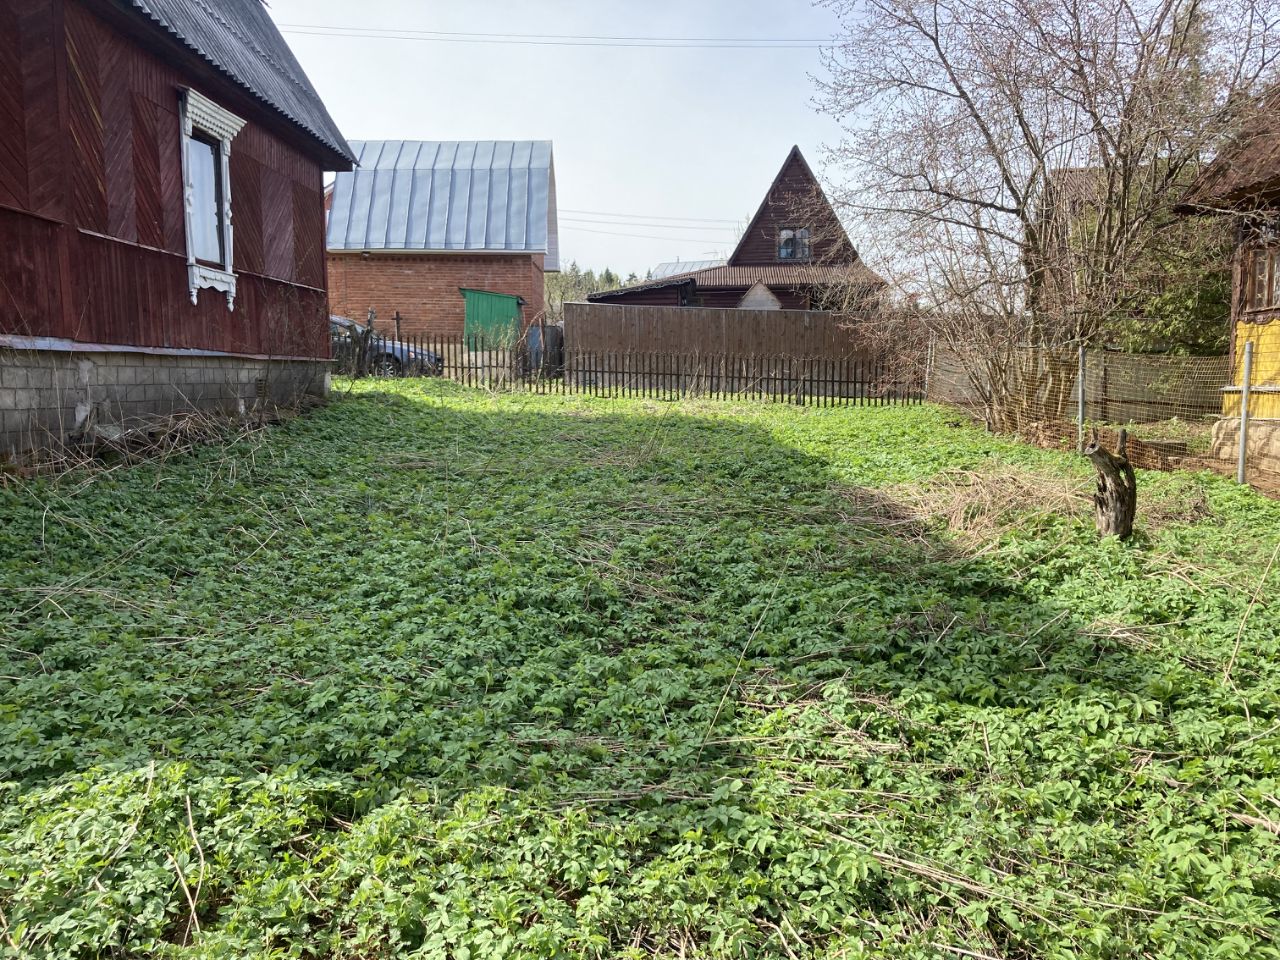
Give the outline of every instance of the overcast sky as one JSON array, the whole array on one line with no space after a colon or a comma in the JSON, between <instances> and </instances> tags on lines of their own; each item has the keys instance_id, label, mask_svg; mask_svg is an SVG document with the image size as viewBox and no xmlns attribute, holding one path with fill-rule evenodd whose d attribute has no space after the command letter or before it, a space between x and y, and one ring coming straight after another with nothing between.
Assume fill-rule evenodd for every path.
<instances>
[{"instance_id":1,"label":"overcast sky","mask_svg":"<svg viewBox=\"0 0 1280 960\"><path fill-rule=\"evenodd\" d=\"M839 140L839 127L813 110L811 74L820 72L819 53L811 42L829 39L838 26L833 15L802 0L323 0L269 0L272 14L343 132L349 139L551 139L554 143L563 261L641 274L660 261L724 256L761 200L792 144L799 144L814 168L821 170L820 145ZM477 43L456 34L547 35L570 37L797 39L803 46L785 49L716 49L629 45L575 45L548 36L543 42ZM452 33L451 40L356 37L341 33Z\"/></svg>"}]
</instances>

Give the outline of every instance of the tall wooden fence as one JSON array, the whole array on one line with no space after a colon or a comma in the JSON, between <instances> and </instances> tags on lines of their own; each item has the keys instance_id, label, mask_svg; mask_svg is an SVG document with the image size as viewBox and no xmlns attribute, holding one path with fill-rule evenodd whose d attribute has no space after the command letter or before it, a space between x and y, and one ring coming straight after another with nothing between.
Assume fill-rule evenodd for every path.
<instances>
[{"instance_id":1,"label":"tall wooden fence","mask_svg":"<svg viewBox=\"0 0 1280 960\"><path fill-rule=\"evenodd\" d=\"M784 326L759 324L775 340L725 341L730 349L712 349L712 341L691 338L669 350L641 339L628 339L615 330L616 340L591 345L580 338L571 346L545 330L516 344L487 342L483 337L450 338L390 337L367 328L346 328L333 340L336 371L347 376L435 376L472 386L522 388L541 393L575 393L606 397L648 397L670 399L685 396L750 398L819 406L918 403L923 401L925 384L910 368L856 348L852 340L827 317L800 313L815 321L806 327L802 322L789 338ZM734 314L730 311L692 311L696 313ZM611 310L635 310L630 307L607 307Z\"/></svg>"},{"instance_id":2,"label":"tall wooden fence","mask_svg":"<svg viewBox=\"0 0 1280 960\"><path fill-rule=\"evenodd\" d=\"M688 357L783 357L808 360L872 360L871 354L860 344L856 329L856 319L814 311L727 309L572 303L565 304L564 336L566 357L579 353L606 354L661 354Z\"/></svg>"}]
</instances>

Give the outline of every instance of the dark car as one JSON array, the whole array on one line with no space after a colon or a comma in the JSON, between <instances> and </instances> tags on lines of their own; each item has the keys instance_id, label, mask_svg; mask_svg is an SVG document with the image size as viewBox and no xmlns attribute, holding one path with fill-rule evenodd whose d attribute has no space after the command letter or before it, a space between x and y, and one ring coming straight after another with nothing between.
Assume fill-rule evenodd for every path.
<instances>
[{"instance_id":1,"label":"dark car","mask_svg":"<svg viewBox=\"0 0 1280 960\"><path fill-rule=\"evenodd\" d=\"M368 333L368 328L347 317L330 316L330 328L333 356L339 360L354 359L361 343L367 341L367 363L365 369L371 374L377 376L428 375L437 376L443 373L443 358L434 352L409 343Z\"/></svg>"}]
</instances>

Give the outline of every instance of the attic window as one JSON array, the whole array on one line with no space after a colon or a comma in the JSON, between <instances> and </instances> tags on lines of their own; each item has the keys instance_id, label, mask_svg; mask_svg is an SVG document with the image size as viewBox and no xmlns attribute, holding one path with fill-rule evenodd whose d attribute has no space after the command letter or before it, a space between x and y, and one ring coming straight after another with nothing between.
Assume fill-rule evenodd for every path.
<instances>
[{"instance_id":1,"label":"attic window","mask_svg":"<svg viewBox=\"0 0 1280 960\"><path fill-rule=\"evenodd\" d=\"M778 245L778 259L790 261L803 260L809 260L811 256L810 232L806 227L797 229L784 229L780 231Z\"/></svg>"},{"instance_id":2,"label":"attic window","mask_svg":"<svg viewBox=\"0 0 1280 960\"><path fill-rule=\"evenodd\" d=\"M235 309L236 281L233 269L231 214L230 152L232 140L244 125L244 121L194 90L183 92L181 104L183 182L189 288L192 304L198 303L199 289L210 288L225 293L229 310Z\"/></svg>"}]
</instances>

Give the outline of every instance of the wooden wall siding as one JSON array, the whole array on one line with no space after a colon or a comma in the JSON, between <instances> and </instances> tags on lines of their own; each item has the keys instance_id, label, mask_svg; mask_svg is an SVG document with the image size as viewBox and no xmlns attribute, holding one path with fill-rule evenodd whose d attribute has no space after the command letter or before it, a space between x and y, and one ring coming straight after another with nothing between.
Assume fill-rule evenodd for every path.
<instances>
[{"instance_id":1,"label":"wooden wall siding","mask_svg":"<svg viewBox=\"0 0 1280 960\"><path fill-rule=\"evenodd\" d=\"M70 5L65 12L68 70L69 108L73 180L73 222L78 226L105 233L108 225L105 166L105 136L102 117L100 60L105 30L97 20L77 6ZM116 77L115 82L120 83L124 78Z\"/></svg>"},{"instance_id":2,"label":"wooden wall siding","mask_svg":"<svg viewBox=\"0 0 1280 960\"><path fill-rule=\"evenodd\" d=\"M9 0L0 4L0 204L28 210L56 218L59 212L58 192L50 189L51 174L56 173L56 143L58 131L57 88L52 55L53 13L49 0Z\"/></svg>"},{"instance_id":3,"label":"wooden wall siding","mask_svg":"<svg viewBox=\"0 0 1280 960\"><path fill-rule=\"evenodd\" d=\"M295 252L293 242L293 198L291 184L287 177L275 170L264 168L262 172L262 208L265 268L265 274L272 277L293 279L295 273Z\"/></svg>"},{"instance_id":4,"label":"wooden wall siding","mask_svg":"<svg viewBox=\"0 0 1280 960\"><path fill-rule=\"evenodd\" d=\"M231 154L231 175L234 186L234 206L232 215L234 260L240 269L259 274L265 273L265 263L263 239L263 219L261 201L262 179L262 168L258 160L233 147Z\"/></svg>"},{"instance_id":5,"label":"wooden wall siding","mask_svg":"<svg viewBox=\"0 0 1280 960\"><path fill-rule=\"evenodd\" d=\"M202 290L194 307L186 296L186 263L183 257L105 238L79 234L72 256L77 265L73 278L74 316L80 318L69 335L83 341L126 343L142 346L195 348L237 353L327 356L327 313L324 293L246 274L239 277L236 309L228 312L224 296L213 290ZM168 295L177 285L181 288L181 299Z\"/></svg>"},{"instance_id":6,"label":"wooden wall siding","mask_svg":"<svg viewBox=\"0 0 1280 960\"><path fill-rule=\"evenodd\" d=\"M250 122L237 137L232 152L232 206L238 291L235 311L227 311L225 296L206 289L192 306L187 281L178 92L190 84L179 59L154 55L100 18L82 0L0 0L0 204L52 219L37 219L6 210L0 224L0 332L73 338L82 341L286 356L328 356L322 178L316 163L278 137L273 129ZM219 90L197 83L204 93L219 101Z\"/></svg>"},{"instance_id":7,"label":"wooden wall siding","mask_svg":"<svg viewBox=\"0 0 1280 960\"><path fill-rule=\"evenodd\" d=\"M721 308L736 308L746 294L747 288L739 289L708 290L698 289L697 298L698 306ZM771 287L771 291L780 302L783 309L790 310L807 310L809 306L808 296L789 289L780 287Z\"/></svg>"},{"instance_id":8,"label":"wooden wall siding","mask_svg":"<svg viewBox=\"0 0 1280 960\"><path fill-rule=\"evenodd\" d=\"M680 287L668 286L631 291L621 290L611 295L607 305L625 305L680 306ZM693 306L724 309L737 307L748 288L734 289L704 289L698 288ZM774 287L770 290L781 302L784 309L806 311L810 306L809 297L805 294L780 287Z\"/></svg>"},{"instance_id":9,"label":"wooden wall siding","mask_svg":"<svg viewBox=\"0 0 1280 960\"><path fill-rule=\"evenodd\" d=\"M870 355L850 326L850 321L825 313L785 310L754 310L571 303L565 305L565 350L622 353L634 352L713 356L821 358L849 358Z\"/></svg>"},{"instance_id":10,"label":"wooden wall siding","mask_svg":"<svg viewBox=\"0 0 1280 960\"><path fill-rule=\"evenodd\" d=\"M71 1L67 7L67 50L72 83L71 124L76 156L76 225L96 232L185 255L185 233L181 175L180 90L191 83L175 66L142 50L79 4ZM300 187L305 187L313 204L322 211L322 183L315 163L252 121L237 135L232 148L232 207L236 254L243 248L248 259L235 258L235 268L320 287L314 265L323 259L323 219L310 220L321 227L314 236L295 240L295 211ZM218 92L204 89L217 101Z\"/></svg>"},{"instance_id":11,"label":"wooden wall siding","mask_svg":"<svg viewBox=\"0 0 1280 960\"><path fill-rule=\"evenodd\" d=\"M133 190L135 202L134 217L134 235L138 243L158 248L164 248L166 241L160 148L157 133L159 112L156 103L134 93L130 103L132 139Z\"/></svg>"},{"instance_id":12,"label":"wooden wall siding","mask_svg":"<svg viewBox=\"0 0 1280 960\"><path fill-rule=\"evenodd\" d=\"M633 291L621 290L610 295L609 305L641 305L664 306L680 306L680 288L676 286L669 286Z\"/></svg>"},{"instance_id":13,"label":"wooden wall siding","mask_svg":"<svg viewBox=\"0 0 1280 960\"><path fill-rule=\"evenodd\" d=\"M126 78L132 80L133 47L122 38L106 30L99 51L101 110L104 129L103 159L108 211L106 234L137 242L137 179L134 164L136 152L134 148L135 140L141 138L142 131L135 138L131 82L121 82Z\"/></svg>"},{"instance_id":14,"label":"wooden wall siding","mask_svg":"<svg viewBox=\"0 0 1280 960\"><path fill-rule=\"evenodd\" d=\"M315 186L294 181L293 186L292 209L293 221L291 235L295 238L325 235L325 217L322 203L316 203ZM321 289L325 288L325 252L322 245L295 242L296 282Z\"/></svg>"},{"instance_id":15,"label":"wooden wall siding","mask_svg":"<svg viewBox=\"0 0 1280 960\"><path fill-rule=\"evenodd\" d=\"M162 249L185 254L186 245L183 173L181 163L182 136L176 92L171 89L169 96L158 99L145 98L153 105L156 113L157 151L160 167L160 200L164 225Z\"/></svg>"},{"instance_id":16,"label":"wooden wall siding","mask_svg":"<svg viewBox=\"0 0 1280 960\"><path fill-rule=\"evenodd\" d=\"M858 256L817 183L811 178L798 158L792 157L773 186L763 206L762 214L745 235L729 261L731 265L778 264L778 237L780 229L807 226L811 230L812 260L816 262L853 262Z\"/></svg>"},{"instance_id":17,"label":"wooden wall siding","mask_svg":"<svg viewBox=\"0 0 1280 960\"><path fill-rule=\"evenodd\" d=\"M67 336L60 322L61 314L59 271L57 259L57 242L60 226L51 222L0 208L0 236L5 239L0 245L0 334Z\"/></svg>"},{"instance_id":18,"label":"wooden wall siding","mask_svg":"<svg viewBox=\"0 0 1280 960\"><path fill-rule=\"evenodd\" d=\"M65 180L67 166L63 149L61 96L56 62L60 42L58 30L60 21L50 0L18 0L16 6L21 11L19 25L22 56L22 89L25 112L26 153L28 164L28 193L26 209L52 219L65 219L67 215Z\"/></svg>"},{"instance_id":19,"label":"wooden wall siding","mask_svg":"<svg viewBox=\"0 0 1280 960\"><path fill-rule=\"evenodd\" d=\"M23 62L19 18L16 10L10 5L0 5L0 204L12 207L26 208L29 194L27 164L27 149L26 116L24 102Z\"/></svg>"}]
</instances>

